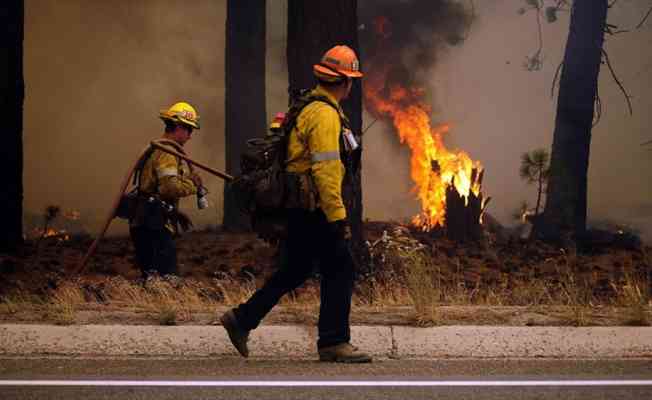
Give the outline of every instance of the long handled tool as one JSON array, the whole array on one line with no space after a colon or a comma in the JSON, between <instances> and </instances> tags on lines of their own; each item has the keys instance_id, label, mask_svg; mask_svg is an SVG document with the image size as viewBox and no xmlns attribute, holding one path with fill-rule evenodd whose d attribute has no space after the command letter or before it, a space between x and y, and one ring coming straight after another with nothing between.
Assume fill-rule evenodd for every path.
<instances>
[{"instance_id":1,"label":"long handled tool","mask_svg":"<svg viewBox=\"0 0 652 400\"><path fill-rule=\"evenodd\" d=\"M231 181L235 178L230 175L220 171L212 168L204 164L194 160L183 154L169 147L162 144L158 141L152 141L150 144L152 147L163 151L173 155L180 158L197 167L223 179L227 181Z\"/></svg>"},{"instance_id":2,"label":"long handled tool","mask_svg":"<svg viewBox=\"0 0 652 400\"><path fill-rule=\"evenodd\" d=\"M100 232L91 245L77 267L75 273L80 275L83 271L89 258L91 257L100 241L104 236L114 218L121 199L136 169L139 164L149 151L152 148L158 149L176 156L204 170L225 180L229 181L234 180L232 176L212 168L192 159L181 153L165 145L166 143L173 144L165 139L161 139L150 142L152 143L144 149L128 171L121 182L119 190Z\"/></svg>"}]
</instances>

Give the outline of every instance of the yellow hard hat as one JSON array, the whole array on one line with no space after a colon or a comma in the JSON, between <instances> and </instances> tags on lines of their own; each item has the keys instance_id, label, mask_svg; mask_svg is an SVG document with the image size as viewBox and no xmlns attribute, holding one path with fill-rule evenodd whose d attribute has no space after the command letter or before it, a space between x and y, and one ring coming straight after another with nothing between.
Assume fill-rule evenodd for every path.
<instances>
[{"instance_id":1,"label":"yellow hard hat","mask_svg":"<svg viewBox=\"0 0 652 400\"><path fill-rule=\"evenodd\" d=\"M166 120L187 125L196 129L200 129L199 119L200 118L194 107L185 102L177 102L168 109L160 111L159 116L162 120L166 121Z\"/></svg>"},{"instance_id":2,"label":"yellow hard hat","mask_svg":"<svg viewBox=\"0 0 652 400\"><path fill-rule=\"evenodd\" d=\"M359 62L356 54L350 47L343 45L337 45L326 52L323 56L320 63L313 66L313 73L318 78L327 81L335 81L344 77L353 78L359 78L364 75L359 71Z\"/></svg>"}]
</instances>

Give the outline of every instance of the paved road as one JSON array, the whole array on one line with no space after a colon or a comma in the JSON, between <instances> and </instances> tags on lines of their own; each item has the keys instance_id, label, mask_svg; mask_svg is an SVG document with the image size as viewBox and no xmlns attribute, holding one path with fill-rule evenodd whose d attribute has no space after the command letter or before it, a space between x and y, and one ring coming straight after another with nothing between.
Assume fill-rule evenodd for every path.
<instances>
[{"instance_id":1,"label":"paved road","mask_svg":"<svg viewBox=\"0 0 652 400\"><path fill-rule=\"evenodd\" d=\"M304 359L288 360L227 358L197 359L135 358L116 359L65 358L0 358L0 399L172 399L176 400L201 398L220 399L291 399L318 398L341 399L414 399L425 398L452 399L611 399L652 399L652 360L467 360L382 360L365 365L326 364Z\"/></svg>"}]
</instances>

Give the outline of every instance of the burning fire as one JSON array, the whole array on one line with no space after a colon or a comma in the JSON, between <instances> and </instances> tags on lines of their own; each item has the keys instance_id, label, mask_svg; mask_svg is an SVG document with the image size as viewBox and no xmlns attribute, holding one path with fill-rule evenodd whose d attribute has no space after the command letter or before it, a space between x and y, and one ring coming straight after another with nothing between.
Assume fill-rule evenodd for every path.
<instances>
[{"instance_id":1,"label":"burning fire","mask_svg":"<svg viewBox=\"0 0 652 400\"><path fill-rule=\"evenodd\" d=\"M49 225L60 215L60 209L55 206L51 206L46 209L45 222L44 227L36 227L30 230L23 235L25 239L40 240L40 239L49 238L55 239L59 242L69 241L71 237L67 229L58 229ZM64 212L63 211L63 216L66 220L73 221L78 221L81 217L81 213L76 210L69 210Z\"/></svg>"},{"instance_id":2,"label":"burning fire","mask_svg":"<svg viewBox=\"0 0 652 400\"><path fill-rule=\"evenodd\" d=\"M65 229L58 230L53 228L48 228L44 231L43 229L39 228L34 228L27 237L38 238L56 238L59 242L66 241L70 240L70 236Z\"/></svg>"},{"instance_id":3,"label":"burning fire","mask_svg":"<svg viewBox=\"0 0 652 400\"><path fill-rule=\"evenodd\" d=\"M392 66L382 60L373 60L364 82L365 105L373 116L392 121L402 144L407 144L411 151L411 177L415 184L414 190L421 204L422 212L413 218L412 222L425 231L429 231L438 226L445 226L446 208L446 187L453 184L459 194L468 202L469 193L480 194L480 182L472 176L475 169L475 177L481 173L482 167L479 161L474 161L464 151L449 151L443 143L443 138L449 131L449 126L444 124L433 127L429 116L430 108L424 100L425 90L415 87L408 87L396 82L388 83L389 71ZM386 19L376 20L376 32L381 40L389 38L391 30Z\"/></svg>"}]
</instances>

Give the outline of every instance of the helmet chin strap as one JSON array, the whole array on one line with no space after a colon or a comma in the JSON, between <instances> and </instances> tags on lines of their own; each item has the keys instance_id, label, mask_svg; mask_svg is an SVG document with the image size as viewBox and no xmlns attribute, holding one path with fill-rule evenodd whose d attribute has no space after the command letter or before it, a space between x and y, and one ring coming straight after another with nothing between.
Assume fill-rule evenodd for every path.
<instances>
[{"instance_id":1,"label":"helmet chin strap","mask_svg":"<svg viewBox=\"0 0 652 400\"><path fill-rule=\"evenodd\" d=\"M328 70L332 72L337 75L338 78L346 80L348 77L340 72L323 63L319 63L319 65Z\"/></svg>"}]
</instances>

